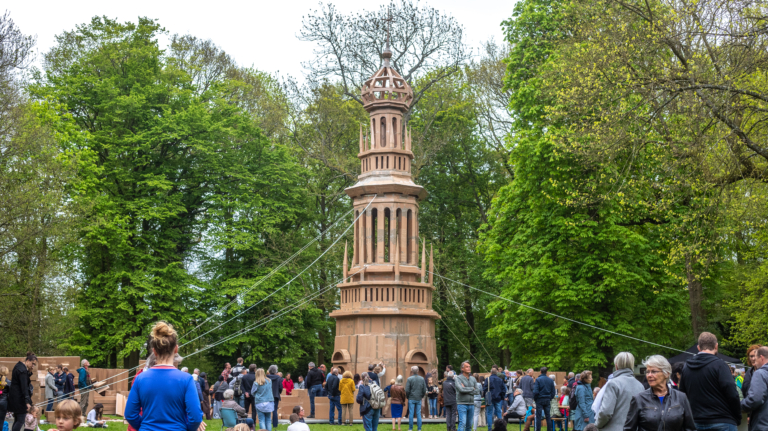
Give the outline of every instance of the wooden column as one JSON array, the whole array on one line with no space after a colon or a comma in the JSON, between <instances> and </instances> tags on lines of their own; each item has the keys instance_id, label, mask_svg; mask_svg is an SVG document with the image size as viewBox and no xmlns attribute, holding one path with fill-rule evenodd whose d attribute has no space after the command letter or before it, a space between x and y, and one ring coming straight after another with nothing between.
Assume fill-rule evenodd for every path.
<instances>
[{"instance_id":1,"label":"wooden column","mask_svg":"<svg viewBox=\"0 0 768 431\"><path fill-rule=\"evenodd\" d=\"M407 212L407 208L400 208L400 221L399 246L400 248L399 253L399 257L400 263L407 263L408 259L407 252Z\"/></svg>"},{"instance_id":2,"label":"wooden column","mask_svg":"<svg viewBox=\"0 0 768 431\"><path fill-rule=\"evenodd\" d=\"M390 246L389 257L389 261L390 263L394 262L397 255L395 252L395 248L398 247L397 240L397 221L396 210L393 205L390 209L390 221L389 242Z\"/></svg>"},{"instance_id":3,"label":"wooden column","mask_svg":"<svg viewBox=\"0 0 768 431\"><path fill-rule=\"evenodd\" d=\"M413 208L412 212L411 223L411 237L408 239L411 243L411 256L409 256L409 261L416 265L418 261L418 237L419 233L418 228L418 214L416 208Z\"/></svg>"},{"instance_id":4,"label":"wooden column","mask_svg":"<svg viewBox=\"0 0 768 431\"><path fill-rule=\"evenodd\" d=\"M376 263L384 263L385 239L385 235L387 235L387 232L385 232L385 225L384 221L385 217L385 212L386 208L383 206L379 206L377 213L377 240Z\"/></svg>"},{"instance_id":5,"label":"wooden column","mask_svg":"<svg viewBox=\"0 0 768 431\"><path fill-rule=\"evenodd\" d=\"M360 234L360 226L361 218L357 218L355 222L354 233L353 238L353 251L352 266L359 264L358 257L358 249L359 249L358 245ZM359 212L356 212L356 216L359 215Z\"/></svg>"}]
</instances>

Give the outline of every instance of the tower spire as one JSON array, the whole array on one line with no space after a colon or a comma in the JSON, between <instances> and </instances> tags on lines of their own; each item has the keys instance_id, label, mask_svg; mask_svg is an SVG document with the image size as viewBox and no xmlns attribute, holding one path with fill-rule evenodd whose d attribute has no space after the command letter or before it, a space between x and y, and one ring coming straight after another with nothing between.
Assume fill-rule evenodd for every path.
<instances>
[{"instance_id":1,"label":"tower spire","mask_svg":"<svg viewBox=\"0 0 768 431\"><path fill-rule=\"evenodd\" d=\"M381 57L383 60L383 67L390 67L390 59L392 56L392 52L390 49L390 38L392 17L391 10L391 4L388 8L388 17L383 20L387 23L386 36L386 45L384 50L381 55Z\"/></svg>"}]
</instances>

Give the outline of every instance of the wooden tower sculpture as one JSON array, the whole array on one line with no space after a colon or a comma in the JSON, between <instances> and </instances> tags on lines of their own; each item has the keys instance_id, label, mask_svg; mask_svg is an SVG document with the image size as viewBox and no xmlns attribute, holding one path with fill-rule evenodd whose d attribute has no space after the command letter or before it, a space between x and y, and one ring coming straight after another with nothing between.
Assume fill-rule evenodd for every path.
<instances>
[{"instance_id":1,"label":"wooden tower sculpture","mask_svg":"<svg viewBox=\"0 0 768 431\"><path fill-rule=\"evenodd\" d=\"M345 281L340 284L340 308L329 315L337 320L333 361L334 366L356 373L368 371L368 364L384 362L387 372L381 384L386 385L398 375L408 378L412 366L418 366L422 375L437 366L435 331L435 321L441 317L432 309L433 285L433 260L430 249L429 275L426 270L426 248L421 244L421 267L418 266L419 250L419 202L427 196L424 188L413 183L411 176L412 151L410 134L402 120L413 99L413 91L405 81L390 65L391 52L388 46L382 54L383 65L362 87L363 106L370 115L370 126L361 127L358 157L361 162L361 173L356 184L346 189L353 203L356 219L351 267L346 248L343 268Z\"/></svg>"}]
</instances>

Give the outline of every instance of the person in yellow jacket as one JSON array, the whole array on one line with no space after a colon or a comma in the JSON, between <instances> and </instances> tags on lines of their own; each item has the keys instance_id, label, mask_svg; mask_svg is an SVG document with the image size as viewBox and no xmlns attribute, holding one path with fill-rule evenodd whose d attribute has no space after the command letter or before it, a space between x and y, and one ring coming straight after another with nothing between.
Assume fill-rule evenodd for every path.
<instances>
[{"instance_id":1,"label":"person in yellow jacket","mask_svg":"<svg viewBox=\"0 0 768 431\"><path fill-rule=\"evenodd\" d=\"M342 424L351 426L353 422L352 409L355 402L355 386L352 373L349 371L345 371L339 384L339 389L341 393L340 398L340 404L342 405L341 420ZM348 421L345 419L348 414Z\"/></svg>"}]
</instances>

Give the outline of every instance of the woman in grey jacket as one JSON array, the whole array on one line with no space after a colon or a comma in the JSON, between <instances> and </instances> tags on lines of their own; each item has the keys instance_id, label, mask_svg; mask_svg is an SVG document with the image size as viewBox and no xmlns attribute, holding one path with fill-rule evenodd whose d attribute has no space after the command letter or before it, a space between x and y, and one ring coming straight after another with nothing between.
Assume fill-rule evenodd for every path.
<instances>
[{"instance_id":1,"label":"woman in grey jacket","mask_svg":"<svg viewBox=\"0 0 768 431\"><path fill-rule=\"evenodd\" d=\"M663 356L655 355L646 359L643 364L646 368L646 375L650 388L636 395L631 399L629 411L624 427L624 431L695 431L696 427L686 394L677 390L671 390L667 384L671 371L671 365Z\"/></svg>"},{"instance_id":2,"label":"woman in grey jacket","mask_svg":"<svg viewBox=\"0 0 768 431\"><path fill-rule=\"evenodd\" d=\"M634 356L628 352L621 352L615 357L614 362L616 370L613 374L613 378L606 383L601 390L602 395L602 399L597 416L596 423L597 427L603 431L621 431L624 426L632 397L644 390L643 386L638 380L634 378Z\"/></svg>"}]
</instances>

